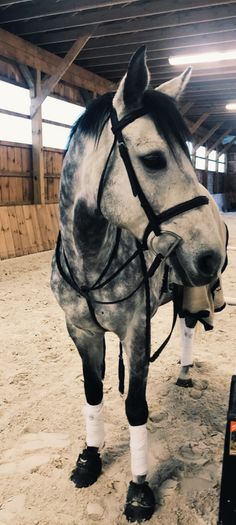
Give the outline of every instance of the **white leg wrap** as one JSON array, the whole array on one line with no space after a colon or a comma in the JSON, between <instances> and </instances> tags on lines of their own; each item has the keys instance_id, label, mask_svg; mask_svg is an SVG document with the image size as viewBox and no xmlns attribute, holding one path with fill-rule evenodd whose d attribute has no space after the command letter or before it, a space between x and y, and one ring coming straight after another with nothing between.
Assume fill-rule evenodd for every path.
<instances>
[{"instance_id":1,"label":"white leg wrap","mask_svg":"<svg viewBox=\"0 0 236 525\"><path fill-rule=\"evenodd\" d=\"M142 476L147 474L148 468L148 450L147 435L147 431L146 424L142 425L134 426L129 425L130 437L130 442L131 464L131 470L133 478L138 476Z\"/></svg>"},{"instance_id":2,"label":"white leg wrap","mask_svg":"<svg viewBox=\"0 0 236 525\"><path fill-rule=\"evenodd\" d=\"M87 404L86 402L85 408L84 406L83 412L85 416L86 426L86 442L87 446L97 447L101 449L104 444L104 437L105 435L104 430L103 407L103 402L99 404L94 406Z\"/></svg>"},{"instance_id":3,"label":"white leg wrap","mask_svg":"<svg viewBox=\"0 0 236 525\"><path fill-rule=\"evenodd\" d=\"M180 318L181 336L181 366L187 366L192 364L193 360L193 344L194 328L188 328L185 323L185 319L184 318Z\"/></svg>"}]
</instances>

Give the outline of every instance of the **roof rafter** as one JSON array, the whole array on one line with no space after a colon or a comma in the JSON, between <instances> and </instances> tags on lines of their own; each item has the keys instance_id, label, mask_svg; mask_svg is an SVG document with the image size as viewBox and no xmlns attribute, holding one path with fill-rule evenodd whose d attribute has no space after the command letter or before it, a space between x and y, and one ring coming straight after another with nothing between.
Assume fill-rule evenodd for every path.
<instances>
[{"instance_id":1,"label":"roof rafter","mask_svg":"<svg viewBox=\"0 0 236 525\"><path fill-rule=\"evenodd\" d=\"M79 37L68 52L66 56L62 60L56 72L50 77L45 79L42 83L40 92L38 96L32 100L31 109L31 116L35 116L34 115L39 107L43 102L58 82L63 76L69 67L73 62L75 58L87 42L91 35L87 35L85 36Z\"/></svg>"},{"instance_id":2,"label":"roof rafter","mask_svg":"<svg viewBox=\"0 0 236 525\"><path fill-rule=\"evenodd\" d=\"M30 43L0 28L0 55L12 59L50 75L55 74L62 61L61 58ZM63 76L64 80L71 84L91 91L95 91L100 94L108 91L114 89L114 84L102 77L73 64L69 68Z\"/></svg>"}]
</instances>

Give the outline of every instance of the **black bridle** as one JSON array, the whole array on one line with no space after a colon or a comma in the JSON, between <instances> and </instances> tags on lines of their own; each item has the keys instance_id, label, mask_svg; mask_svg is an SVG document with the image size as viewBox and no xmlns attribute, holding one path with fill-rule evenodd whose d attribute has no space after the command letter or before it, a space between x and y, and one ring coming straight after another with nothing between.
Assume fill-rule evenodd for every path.
<instances>
[{"instance_id":1,"label":"black bridle","mask_svg":"<svg viewBox=\"0 0 236 525\"><path fill-rule=\"evenodd\" d=\"M106 182L108 167L111 157L116 145L118 145L119 153L124 164L130 183L134 197L138 197L141 205L148 220L148 224L145 230L142 243L136 239L136 250L132 256L117 270L111 275L107 279L103 280L109 269L112 262L117 254L121 234L121 230L118 227L115 244L108 261L100 276L92 286L88 287L80 286L75 279L71 270L64 250L63 249L64 260L67 271L65 273L61 260L61 235L59 234L56 249L56 260L58 269L64 280L80 295L86 299L92 318L99 328L104 329L97 320L94 310L93 303L100 304L114 304L122 302L131 298L144 284L146 299L146 332L145 341L147 361L153 362L159 355L168 342L174 328L180 303L179 298L179 287L174 286L173 291L173 298L174 312L172 326L170 333L166 339L154 354L150 356L151 335L150 331L151 317L150 294L149 280L154 274L161 263L174 251L181 240L179 236L172 232L166 232L161 230L161 224L176 216L198 207L208 204L209 200L206 196L199 196L176 205L158 214L154 212L140 184L132 164L122 131L126 126L147 113L143 107L130 113L119 121L114 107L112 107L110 115L114 139L102 173L98 190L97 203L99 211L101 208L101 202ZM143 278L136 288L128 295L120 299L113 301L100 301L90 298L90 293L102 288L114 279L139 254L141 269ZM156 256L149 269L147 269L144 252L147 248L147 242L148 236L152 232L157 236L167 233L175 238L173 244L165 254L157 253ZM123 394L124 384L124 373L122 357L122 348L120 345L121 350L120 355L119 378L120 390ZM163 292L163 285L161 292Z\"/></svg>"},{"instance_id":2,"label":"black bridle","mask_svg":"<svg viewBox=\"0 0 236 525\"><path fill-rule=\"evenodd\" d=\"M124 164L130 183L134 197L138 197L140 203L149 222L145 230L143 238L143 246L145 250L147 247L147 238L152 231L156 236L160 236L161 230L160 225L164 222L185 212L209 203L209 199L205 196L199 196L176 205L156 215L151 206L140 184L132 164L128 149L126 145L122 130L129 124L141 117L147 114L145 109L141 108L128 114L119 121L114 107L112 107L110 116L112 125L112 131L114 136L114 140L105 165L100 181L97 200L98 208L101 209L101 201L105 185L105 179L110 158L117 143L118 145L120 156Z\"/></svg>"}]
</instances>

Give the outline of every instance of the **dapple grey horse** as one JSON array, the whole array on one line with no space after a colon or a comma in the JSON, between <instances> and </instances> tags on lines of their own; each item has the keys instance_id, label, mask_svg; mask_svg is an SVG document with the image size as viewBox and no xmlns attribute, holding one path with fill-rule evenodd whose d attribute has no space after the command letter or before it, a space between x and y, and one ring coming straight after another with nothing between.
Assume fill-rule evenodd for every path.
<instances>
[{"instance_id":1,"label":"dapple grey horse","mask_svg":"<svg viewBox=\"0 0 236 525\"><path fill-rule=\"evenodd\" d=\"M78 487L86 487L95 482L102 470L100 452L104 442L103 401L103 381L105 370L104 333L110 331L116 333L127 355L129 374L128 391L125 406L129 425L132 480L129 485L124 513L129 521L141 521L149 519L154 512L155 504L153 492L147 481L147 429L148 407L146 399L146 387L150 357L150 320L161 303L173 297L176 284L199 287L215 280L224 262L225 250L215 225L214 216L207 197L199 184L189 157L186 141L188 137L186 126L175 104L192 74L189 68L181 75L155 89L149 88L149 74L145 58L145 50L142 46L132 57L127 72L115 93L109 93L94 100L77 122L72 132L63 165L60 193L60 235L52 264L51 286L57 300L64 311L68 331L82 359L85 395L86 447L79 456L72 478ZM123 380L122 359L120 365L120 384Z\"/></svg>"}]
</instances>

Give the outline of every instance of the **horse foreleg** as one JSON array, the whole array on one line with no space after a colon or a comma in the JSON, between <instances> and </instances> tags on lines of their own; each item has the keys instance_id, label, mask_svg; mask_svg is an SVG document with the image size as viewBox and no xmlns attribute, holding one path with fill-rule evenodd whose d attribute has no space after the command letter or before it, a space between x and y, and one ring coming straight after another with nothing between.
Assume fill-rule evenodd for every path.
<instances>
[{"instance_id":1,"label":"horse foreleg","mask_svg":"<svg viewBox=\"0 0 236 525\"><path fill-rule=\"evenodd\" d=\"M129 521L144 521L150 519L155 509L155 500L154 495L146 480L148 468L148 451L147 430L146 426L148 415L148 408L146 398L146 386L148 371L148 363L145 352L144 340L140 349L140 338L136 337L138 341L137 347L133 341L129 363L129 384L128 395L126 401L126 413L129 424L131 464L132 480L129 485L124 513Z\"/></svg>"},{"instance_id":2,"label":"horse foreleg","mask_svg":"<svg viewBox=\"0 0 236 525\"><path fill-rule=\"evenodd\" d=\"M71 480L80 488L89 486L95 482L101 473L102 468L102 464L100 456L100 451L104 443L103 397L103 384L102 380L104 375L104 338L103 333L94 335L78 328L67 322L68 331L77 348L82 359L84 380L84 387L86 402L83 412L85 417L86 435L86 447L79 456L75 468L72 473Z\"/></svg>"},{"instance_id":3,"label":"horse foreleg","mask_svg":"<svg viewBox=\"0 0 236 525\"><path fill-rule=\"evenodd\" d=\"M179 386L187 388L192 387L193 383L190 374L190 369L193 363L193 349L194 329L197 321L193 320L189 318L180 318L181 343L181 368L179 376L176 383Z\"/></svg>"}]
</instances>

